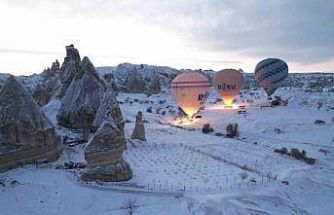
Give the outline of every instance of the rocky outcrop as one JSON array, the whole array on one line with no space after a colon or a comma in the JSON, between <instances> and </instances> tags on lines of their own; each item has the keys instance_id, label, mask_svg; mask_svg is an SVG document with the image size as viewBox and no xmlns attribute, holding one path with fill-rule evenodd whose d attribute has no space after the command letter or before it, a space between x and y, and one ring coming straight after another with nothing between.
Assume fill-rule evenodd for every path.
<instances>
[{"instance_id":1,"label":"rocky outcrop","mask_svg":"<svg viewBox=\"0 0 334 215\"><path fill-rule=\"evenodd\" d=\"M105 82L102 81L99 76L94 66L90 60L86 55L81 62L79 66L79 70L80 70L91 73L95 78L104 88L106 87Z\"/></svg>"},{"instance_id":2,"label":"rocky outcrop","mask_svg":"<svg viewBox=\"0 0 334 215\"><path fill-rule=\"evenodd\" d=\"M50 69L52 71L56 71L60 70L60 64L58 60L56 58L56 61L52 63L52 65Z\"/></svg>"},{"instance_id":3,"label":"rocky outcrop","mask_svg":"<svg viewBox=\"0 0 334 215\"><path fill-rule=\"evenodd\" d=\"M81 60L78 50L73 46L75 45L68 45L70 46L66 46L66 56L62 65L60 69L60 79L62 87L60 92L58 96L62 98L66 92L67 89L71 83L74 78L75 75L79 72Z\"/></svg>"},{"instance_id":4,"label":"rocky outcrop","mask_svg":"<svg viewBox=\"0 0 334 215\"><path fill-rule=\"evenodd\" d=\"M104 95L103 99L99 108L96 114L96 117L93 124L94 128L97 129L103 122L104 121L109 119L114 121L117 127L121 132L124 136L124 121L122 113L119 105L116 98L116 93L118 93L113 90L112 86L108 86L107 90Z\"/></svg>"},{"instance_id":5,"label":"rocky outcrop","mask_svg":"<svg viewBox=\"0 0 334 215\"><path fill-rule=\"evenodd\" d=\"M41 83L37 84L33 92L33 97L40 106L44 106L45 105L53 98L57 95L61 87L61 83L59 79L60 70L58 61L57 59L54 63L53 61L51 68L46 68L41 75L43 79Z\"/></svg>"},{"instance_id":6,"label":"rocky outcrop","mask_svg":"<svg viewBox=\"0 0 334 215\"><path fill-rule=\"evenodd\" d=\"M94 135L90 140L85 150L85 158L87 162L87 168L84 173L82 177L84 181L92 181L96 180L107 181L124 181L128 180L132 178L132 172L130 167L128 163L124 161L122 155L124 147L126 143L124 136L112 119L104 121Z\"/></svg>"},{"instance_id":7,"label":"rocky outcrop","mask_svg":"<svg viewBox=\"0 0 334 215\"><path fill-rule=\"evenodd\" d=\"M0 170L11 168L19 164L32 163L38 162L39 160L48 161L53 161L59 156L61 149L60 139L56 134L54 127L41 111L40 108L29 93L18 83L14 76L10 76L7 80L6 83L0 92Z\"/></svg>"},{"instance_id":8,"label":"rocky outcrop","mask_svg":"<svg viewBox=\"0 0 334 215\"><path fill-rule=\"evenodd\" d=\"M113 91L117 93L118 89L115 79L113 74L106 74L103 76L107 85L110 86Z\"/></svg>"},{"instance_id":9,"label":"rocky outcrop","mask_svg":"<svg viewBox=\"0 0 334 215\"><path fill-rule=\"evenodd\" d=\"M57 117L59 124L65 127L69 128L78 129L82 128L86 129L90 129L95 118L96 113L100 105L101 100L105 89L105 85L99 78L93 65L88 58L89 57L85 57L82 61L79 66L76 66L77 61L71 60L71 64L77 68L69 86L67 88L61 100L62 104ZM74 55L71 51L69 56Z\"/></svg>"},{"instance_id":10,"label":"rocky outcrop","mask_svg":"<svg viewBox=\"0 0 334 215\"><path fill-rule=\"evenodd\" d=\"M125 88L127 92L132 93L143 93L145 90L145 82L142 77L138 72L134 71L128 75L128 76L125 82Z\"/></svg>"},{"instance_id":11,"label":"rocky outcrop","mask_svg":"<svg viewBox=\"0 0 334 215\"><path fill-rule=\"evenodd\" d=\"M146 141L145 132L144 124L143 121L142 116L142 112L140 111L139 110L136 116L135 128L134 129L132 134L131 139L140 139L138 140Z\"/></svg>"},{"instance_id":12,"label":"rocky outcrop","mask_svg":"<svg viewBox=\"0 0 334 215\"><path fill-rule=\"evenodd\" d=\"M145 93L150 96L150 95L155 94L159 94L161 91L160 77L159 76L157 73L154 73L154 74L151 81L148 86Z\"/></svg>"},{"instance_id":13,"label":"rocky outcrop","mask_svg":"<svg viewBox=\"0 0 334 215\"><path fill-rule=\"evenodd\" d=\"M115 67L101 67L97 68L98 72L104 76L102 77L108 77L109 74L113 75L113 79L117 86L119 91L141 93L145 93L150 94L152 89L159 89L158 84L159 83L162 90L169 88L171 83L173 79L176 75L180 74L180 71L170 67L149 65L143 64L138 64L123 63ZM132 82L136 83L140 83L139 87L133 87ZM152 93L159 92L154 90ZM156 80L159 79L159 82ZM145 87L142 86L145 85Z\"/></svg>"}]
</instances>

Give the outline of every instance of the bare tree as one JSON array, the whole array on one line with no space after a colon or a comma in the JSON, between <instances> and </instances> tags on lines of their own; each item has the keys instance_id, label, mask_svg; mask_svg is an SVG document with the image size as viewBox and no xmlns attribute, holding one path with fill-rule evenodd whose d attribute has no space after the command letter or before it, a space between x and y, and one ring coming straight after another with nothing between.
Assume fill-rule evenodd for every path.
<instances>
[{"instance_id":1,"label":"bare tree","mask_svg":"<svg viewBox=\"0 0 334 215\"><path fill-rule=\"evenodd\" d=\"M122 209L126 210L128 215L133 215L136 210L138 210L139 206L137 203L137 200L136 199L128 198L127 200L123 202L121 209Z\"/></svg>"}]
</instances>

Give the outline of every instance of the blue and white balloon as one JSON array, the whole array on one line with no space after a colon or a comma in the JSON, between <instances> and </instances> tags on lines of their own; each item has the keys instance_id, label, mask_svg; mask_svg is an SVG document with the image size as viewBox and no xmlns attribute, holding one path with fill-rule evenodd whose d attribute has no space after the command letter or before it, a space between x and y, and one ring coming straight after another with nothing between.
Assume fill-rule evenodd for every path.
<instances>
[{"instance_id":1,"label":"blue and white balloon","mask_svg":"<svg viewBox=\"0 0 334 215\"><path fill-rule=\"evenodd\" d=\"M268 96L272 95L275 91L276 89L280 87L282 83L288 75L288 67L287 63L282 60L275 58L268 58L259 62L256 67L254 73L257 80L262 88L264 89Z\"/></svg>"}]
</instances>

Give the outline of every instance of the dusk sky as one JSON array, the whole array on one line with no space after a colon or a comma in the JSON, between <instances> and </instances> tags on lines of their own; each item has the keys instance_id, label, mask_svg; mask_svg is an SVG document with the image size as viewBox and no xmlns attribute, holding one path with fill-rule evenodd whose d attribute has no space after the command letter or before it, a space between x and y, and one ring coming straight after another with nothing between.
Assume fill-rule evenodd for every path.
<instances>
[{"instance_id":1,"label":"dusk sky","mask_svg":"<svg viewBox=\"0 0 334 215\"><path fill-rule=\"evenodd\" d=\"M247 72L253 72L257 62L268 57L278 57L289 63L290 71L334 71L334 1L330 0L274 0L270 1L256 0L245 1L227 0L190 0L186 1L172 0L119 0L115 1L99 0L39 0L0 0L0 72L4 73L21 74L39 73L45 68L50 66L52 61L59 59L61 63L65 54L65 45L73 44L79 49L81 56L88 56L96 66L115 66L123 62L165 65L177 68L208 69L220 70L226 68L241 68Z\"/></svg>"}]
</instances>

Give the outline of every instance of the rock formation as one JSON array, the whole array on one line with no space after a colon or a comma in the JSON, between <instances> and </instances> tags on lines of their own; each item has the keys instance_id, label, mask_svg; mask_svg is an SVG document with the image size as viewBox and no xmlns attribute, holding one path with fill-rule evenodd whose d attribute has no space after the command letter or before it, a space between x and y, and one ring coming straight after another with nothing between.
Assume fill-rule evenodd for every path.
<instances>
[{"instance_id":1,"label":"rock formation","mask_svg":"<svg viewBox=\"0 0 334 215\"><path fill-rule=\"evenodd\" d=\"M57 95L61 87L61 83L59 79L60 70L58 61L57 59L54 63L53 61L51 68L46 68L41 75L43 79L41 83L37 84L37 85L33 92L33 96L37 103L41 106L43 106L47 104L51 99Z\"/></svg>"},{"instance_id":2,"label":"rock formation","mask_svg":"<svg viewBox=\"0 0 334 215\"><path fill-rule=\"evenodd\" d=\"M56 61L52 63L51 70L54 71L58 71L60 68L60 64L58 60L56 58Z\"/></svg>"},{"instance_id":3,"label":"rock formation","mask_svg":"<svg viewBox=\"0 0 334 215\"><path fill-rule=\"evenodd\" d=\"M66 127L76 129L84 128L85 129L90 129L95 118L95 115L99 107L105 88L104 82L100 80L93 65L88 58L89 57L84 57L80 64L77 66L77 61L71 60L69 62L72 69L68 69L68 74L62 74L67 76L66 82L61 81L65 85L70 79L71 81L70 85L67 88L61 100L62 104L57 117L59 124ZM79 61L79 59L77 52L72 50L65 59L70 59L74 58ZM75 71L72 81L70 77L73 73L69 71Z\"/></svg>"},{"instance_id":4,"label":"rock formation","mask_svg":"<svg viewBox=\"0 0 334 215\"><path fill-rule=\"evenodd\" d=\"M62 98L66 92L67 89L71 83L74 77L78 72L80 68L79 67L81 60L78 50L72 45L68 45L70 46L66 46L66 56L62 65L60 69L60 79L62 86L61 90L58 97Z\"/></svg>"},{"instance_id":5,"label":"rock formation","mask_svg":"<svg viewBox=\"0 0 334 215\"><path fill-rule=\"evenodd\" d=\"M0 92L0 170L4 170L15 166L19 164L34 163L41 160L46 161L53 161L59 156L61 149L60 139L56 134L54 127L41 111L40 108L29 93L18 83L14 76L10 76L7 80L6 83Z\"/></svg>"},{"instance_id":6,"label":"rock formation","mask_svg":"<svg viewBox=\"0 0 334 215\"><path fill-rule=\"evenodd\" d=\"M122 159L122 155L124 147L126 142L124 137L122 133L112 119L109 119L104 121L94 135L90 140L85 150L85 158L87 162L87 168L82 177L84 181L92 181L96 180L105 181L124 181L128 180L132 178L132 172L130 167L128 163Z\"/></svg>"},{"instance_id":7,"label":"rock formation","mask_svg":"<svg viewBox=\"0 0 334 215\"><path fill-rule=\"evenodd\" d=\"M146 93L147 95L158 94L161 92L161 88L160 79L159 75L156 73L154 73L154 74L151 81L146 90Z\"/></svg>"},{"instance_id":8,"label":"rock formation","mask_svg":"<svg viewBox=\"0 0 334 215\"><path fill-rule=\"evenodd\" d=\"M130 73L126 79L125 84L126 91L130 93L143 93L145 90L145 82L142 77L137 71L134 71Z\"/></svg>"},{"instance_id":9,"label":"rock formation","mask_svg":"<svg viewBox=\"0 0 334 215\"><path fill-rule=\"evenodd\" d=\"M97 109L96 117L94 121L93 126L96 130L105 120L112 119L115 123L116 125L123 135L124 135L124 121L122 113L119 105L116 98L116 92L114 91L113 90L112 86L108 86L103 98L100 106L98 110Z\"/></svg>"},{"instance_id":10,"label":"rock formation","mask_svg":"<svg viewBox=\"0 0 334 215\"><path fill-rule=\"evenodd\" d=\"M145 132L144 124L142 118L142 112L140 111L139 110L136 116L135 128L134 129L132 134L131 139L138 139L144 141L146 141Z\"/></svg>"},{"instance_id":11,"label":"rock formation","mask_svg":"<svg viewBox=\"0 0 334 215\"><path fill-rule=\"evenodd\" d=\"M118 88L116 83L115 78L113 74L105 74L104 77L105 81L107 84L107 85L111 86L111 89L115 92L119 91L118 90Z\"/></svg>"}]
</instances>

